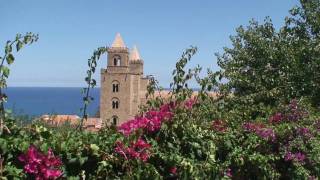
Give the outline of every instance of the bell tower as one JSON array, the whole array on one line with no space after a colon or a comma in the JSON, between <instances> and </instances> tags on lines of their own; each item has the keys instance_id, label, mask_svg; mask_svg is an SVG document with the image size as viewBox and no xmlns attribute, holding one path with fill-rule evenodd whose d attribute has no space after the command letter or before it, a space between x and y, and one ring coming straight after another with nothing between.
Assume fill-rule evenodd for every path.
<instances>
[{"instance_id":1,"label":"bell tower","mask_svg":"<svg viewBox=\"0 0 320 180\"><path fill-rule=\"evenodd\" d=\"M120 34L118 33L117 33L114 41L112 44L112 46L108 48L108 60L107 67L110 72L123 72L123 73L128 71L129 63L129 50L126 46Z\"/></svg>"},{"instance_id":2,"label":"bell tower","mask_svg":"<svg viewBox=\"0 0 320 180\"><path fill-rule=\"evenodd\" d=\"M126 46L120 34L118 32L111 46L107 48L107 65L106 69L101 69L101 81L100 104L100 117L105 124L112 124L119 125L122 120L127 120L131 115L131 108L132 104L130 103L132 91L132 83L130 74L129 55L129 50Z\"/></svg>"},{"instance_id":3,"label":"bell tower","mask_svg":"<svg viewBox=\"0 0 320 180\"><path fill-rule=\"evenodd\" d=\"M100 103L100 118L105 125L116 124L114 125L119 125L132 118L138 113L140 105L146 102L145 95L147 91L147 86L149 82L148 78L143 77L143 61L138 51L137 47L134 46L130 53L119 33L116 36L114 41L111 46L107 48L107 65L106 69L101 69L101 80Z\"/></svg>"}]
</instances>

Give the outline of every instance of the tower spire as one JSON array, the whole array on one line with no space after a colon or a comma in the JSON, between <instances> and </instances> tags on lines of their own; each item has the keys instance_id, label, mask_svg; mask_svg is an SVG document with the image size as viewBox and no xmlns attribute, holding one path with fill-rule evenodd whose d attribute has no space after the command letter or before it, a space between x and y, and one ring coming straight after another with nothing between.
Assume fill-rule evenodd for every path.
<instances>
[{"instance_id":1,"label":"tower spire","mask_svg":"<svg viewBox=\"0 0 320 180\"><path fill-rule=\"evenodd\" d=\"M132 61L139 60L141 60L139 52L136 45L134 45L133 48L130 53L130 58L128 58Z\"/></svg>"},{"instance_id":2,"label":"tower spire","mask_svg":"<svg viewBox=\"0 0 320 180\"><path fill-rule=\"evenodd\" d=\"M122 48L126 47L126 46L120 34L121 33L117 33L111 47L117 47L115 48L122 47Z\"/></svg>"}]
</instances>

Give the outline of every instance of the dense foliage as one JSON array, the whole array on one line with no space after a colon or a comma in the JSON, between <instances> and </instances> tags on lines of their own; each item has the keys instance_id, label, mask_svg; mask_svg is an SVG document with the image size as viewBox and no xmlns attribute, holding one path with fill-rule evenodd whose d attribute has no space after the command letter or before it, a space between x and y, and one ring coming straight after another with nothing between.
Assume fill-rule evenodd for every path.
<instances>
[{"instance_id":1,"label":"dense foliage","mask_svg":"<svg viewBox=\"0 0 320 180\"><path fill-rule=\"evenodd\" d=\"M320 146L319 77L320 55L319 42L320 20L319 16L320 0L301 0L301 6L293 8L283 27L277 32L268 18L262 26L252 21L247 28L239 27L236 36L232 37L233 48L226 48L223 56L218 56L221 71L217 72L208 71L208 76L201 79L198 75L201 68L186 70L185 66L198 49L192 47L184 52L173 73L172 91L169 98L152 98L158 83L154 79L148 88L150 98L147 104L136 117L117 127L107 127L96 133L63 128L53 129L36 122L29 126L18 127L12 115L6 114L6 124L11 133L3 133L0 137L0 178L5 179L54 179L58 178L75 179L318 179L320 175ZM87 81L90 88L92 81L91 76L96 66L95 62L100 53L88 60L89 68ZM188 79L195 78L201 87L197 96L192 96L192 89L188 89ZM218 90L216 96L212 97L212 89ZM221 82L225 77L227 81Z\"/></svg>"},{"instance_id":2,"label":"dense foliage","mask_svg":"<svg viewBox=\"0 0 320 180\"><path fill-rule=\"evenodd\" d=\"M285 19L285 25L278 30L275 29L270 18L266 18L264 23L260 24L254 20L250 22L249 27L240 26L237 30L237 35L231 37L233 48L225 48L224 55L218 55L218 63L222 69L220 74L220 78L226 78L230 81L222 86L226 93L234 92L235 97L247 97L255 104L262 103L265 105L276 105L280 102L289 102L290 99L302 97L309 97L314 105L318 106L320 101L320 74L319 70L320 66L320 0L301 0L301 7L294 7L290 12L291 16Z\"/></svg>"}]
</instances>

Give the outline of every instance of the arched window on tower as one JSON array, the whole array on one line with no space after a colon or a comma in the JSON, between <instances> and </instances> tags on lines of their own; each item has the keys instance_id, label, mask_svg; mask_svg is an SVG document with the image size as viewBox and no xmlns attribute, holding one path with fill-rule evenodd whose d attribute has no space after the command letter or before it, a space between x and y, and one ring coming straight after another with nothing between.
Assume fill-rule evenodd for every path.
<instances>
[{"instance_id":1,"label":"arched window on tower","mask_svg":"<svg viewBox=\"0 0 320 180\"><path fill-rule=\"evenodd\" d=\"M118 81L113 81L112 84L112 92L119 92L119 88L120 84Z\"/></svg>"},{"instance_id":2,"label":"arched window on tower","mask_svg":"<svg viewBox=\"0 0 320 180\"><path fill-rule=\"evenodd\" d=\"M112 109L118 109L119 107L119 103L120 105L119 100L120 99L114 98L113 98L112 101Z\"/></svg>"},{"instance_id":3,"label":"arched window on tower","mask_svg":"<svg viewBox=\"0 0 320 180\"><path fill-rule=\"evenodd\" d=\"M119 55L115 55L113 58L114 64L114 66L120 66L121 64L121 57Z\"/></svg>"},{"instance_id":4,"label":"arched window on tower","mask_svg":"<svg viewBox=\"0 0 320 180\"><path fill-rule=\"evenodd\" d=\"M118 121L118 118L115 114L112 118L112 123L113 125L117 125Z\"/></svg>"}]
</instances>

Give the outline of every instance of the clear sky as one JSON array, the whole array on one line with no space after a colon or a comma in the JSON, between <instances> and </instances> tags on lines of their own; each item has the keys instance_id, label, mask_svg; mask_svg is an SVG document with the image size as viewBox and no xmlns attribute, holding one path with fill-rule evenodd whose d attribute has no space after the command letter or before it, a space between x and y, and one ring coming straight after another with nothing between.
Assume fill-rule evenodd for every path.
<instances>
[{"instance_id":1,"label":"clear sky","mask_svg":"<svg viewBox=\"0 0 320 180\"><path fill-rule=\"evenodd\" d=\"M284 17L288 15L288 10L299 2L295 0L182 0L85 0L0 0L0 35L1 57L3 47L6 41L14 38L16 33L34 32L39 34L39 42L25 48L17 54L15 63L11 66L12 70L8 82L9 86L79 87L84 85L84 78L86 70L87 60L95 48L102 46L111 45L116 33L120 32L126 44L130 48L136 43L145 62L144 69L145 74L153 74L160 82L163 87L169 87L171 80L171 73L183 50L191 45L196 46L200 49L189 65L190 67L200 64L204 69L208 68L218 70L214 53L221 52L224 46L230 46L229 36L235 34L235 28L241 25L247 25L252 18L262 22L265 16L270 16L275 26L280 27L284 21ZM106 57L102 57L99 64L99 69L106 66ZM99 80L99 70L95 76Z\"/></svg>"}]
</instances>

